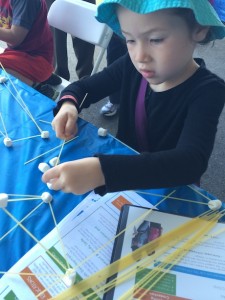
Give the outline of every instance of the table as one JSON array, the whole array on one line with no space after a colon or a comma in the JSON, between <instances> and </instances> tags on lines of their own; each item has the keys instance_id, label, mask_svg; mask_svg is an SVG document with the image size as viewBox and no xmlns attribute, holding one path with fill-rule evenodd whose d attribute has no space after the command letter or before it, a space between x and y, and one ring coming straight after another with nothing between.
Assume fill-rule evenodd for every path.
<instances>
[{"instance_id":1,"label":"table","mask_svg":"<svg viewBox=\"0 0 225 300\"><path fill-rule=\"evenodd\" d=\"M53 205L54 212L58 222L70 212L72 208L78 204L85 196L76 196L72 194L65 194L59 191L58 192L50 191L46 185L41 180L42 174L38 168L39 163L46 162L48 164L50 159L59 155L60 147L49 153L27 164L24 164L31 159L49 150L62 144L62 141L56 138L49 123L40 122L40 120L51 122L53 118L52 110L55 106L54 102L40 93L16 79L10 76L12 82L18 90L20 96L25 102L41 129L50 133L50 139L43 139L40 137L13 142L13 147L6 147L3 143L4 137L0 134L1 163L0 174L0 193L24 195L42 195L43 192L50 192L54 198ZM105 138L99 137L97 131L99 130L91 124L79 118L79 131L77 139L65 145L60 160L62 162L94 155L96 152L119 153L133 153L130 149L126 147L109 135ZM4 85L0 85L0 111L9 137L13 140L39 135L40 133L34 123L17 102L8 89L14 90L11 83L7 80L6 84L8 88ZM11 266L35 244L34 240L30 238L19 227L5 238L1 239L2 236L15 225L15 221L11 220L0 208L0 218L1 222L0 231L0 269L6 271ZM37 210L23 222L24 226L34 233L37 239L40 239L54 227L50 211L43 204L41 207ZM19 220L21 220L42 201L38 200L36 201L21 201L8 203L7 209ZM0 120L0 131L4 134L4 127ZM27 242L22 242L25 235Z\"/></svg>"},{"instance_id":2,"label":"table","mask_svg":"<svg viewBox=\"0 0 225 300\"><path fill-rule=\"evenodd\" d=\"M1 157L0 180L0 193L6 193L10 195L26 195L26 197L20 196L9 196L9 199L18 198L26 198L30 195L40 196L44 192L50 192L53 197L53 208L57 223L61 221L86 195L78 196L61 192L50 191L46 185L41 180L42 174L38 168L39 163L44 162L48 163L51 158L58 156L62 142L56 138L50 123L53 118L52 110L55 106L54 102L12 76L9 76L10 80L0 86L0 112L3 120L0 124L0 141ZM83 119L79 119L79 132L77 138L64 146L60 161L63 162L91 156L98 152L137 155L133 150L121 143L109 134L104 138L98 136L97 128ZM194 202L177 201L171 197L158 207L161 211L195 217L208 209L207 205L195 204L196 201L207 203L209 199L216 198L202 189L195 187L183 186L178 188L149 190L147 195L141 190L139 194L155 205L164 196L175 190L173 197L192 200ZM16 223L0 208L0 271L5 272L37 242L30 237L18 226L8 234L4 236ZM46 208L45 202L38 200L24 200L8 203L7 210L19 221L26 219L21 223L39 240L55 227L50 210ZM5 129L8 135L13 141L12 147L7 147L3 144ZM46 139L41 139L37 124L43 131L49 131L50 137ZM27 106L36 122L34 123L25 111ZM28 163L28 161L50 150L55 147L59 147ZM25 110L16 100L23 100L26 105ZM22 139L32 136L36 136L30 139ZM33 212L37 205L41 205Z\"/></svg>"}]
</instances>

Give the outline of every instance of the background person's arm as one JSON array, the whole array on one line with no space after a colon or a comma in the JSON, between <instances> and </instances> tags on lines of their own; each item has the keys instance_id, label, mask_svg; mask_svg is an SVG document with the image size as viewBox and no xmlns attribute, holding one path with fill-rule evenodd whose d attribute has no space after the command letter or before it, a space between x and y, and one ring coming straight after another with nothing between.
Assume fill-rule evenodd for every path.
<instances>
[{"instance_id":1,"label":"background person's arm","mask_svg":"<svg viewBox=\"0 0 225 300\"><path fill-rule=\"evenodd\" d=\"M9 46L14 47L15 47L22 43L29 31L29 30L23 27L19 26L12 25L10 29L0 28L0 40L6 42Z\"/></svg>"}]
</instances>

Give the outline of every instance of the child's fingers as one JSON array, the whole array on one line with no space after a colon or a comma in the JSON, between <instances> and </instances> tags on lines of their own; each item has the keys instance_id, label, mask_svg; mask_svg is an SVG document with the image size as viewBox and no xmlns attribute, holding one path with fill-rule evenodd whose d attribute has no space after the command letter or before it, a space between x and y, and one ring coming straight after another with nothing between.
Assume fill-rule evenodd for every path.
<instances>
[{"instance_id":1,"label":"child's fingers","mask_svg":"<svg viewBox=\"0 0 225 300\"><path fill-rule=\"evenodd\" d=\"M75 136L77 132L77 127L75 122L74 119L70 118L69 117L65 126L65 133L66 137L67 137L71 138Z\"/></svg>"},{"instance_id":2,"label":"child's fingers","mask_svg":"<svg viewBox=\"0 0 225 300\"><path fill-rule=\"evenodd\" d=\"M65 139L66 135L65 130L66 123L63 119L61 122L56 122L54 125L54 129L57 137L61 139Z\"/></svg>"},{"instance_id":3,"label":"child's fingers","mask_svg":"<svg viewBox=\"0 0 225 300\"><path fill-rule=\"evenodd\" d=\"M42 176L42 181L46 183L51 183L55 180L59 178L60 175L58 167L56 167L58 166L54 167L45 172Z\"/></svg>"},{"instance_id":4,"label":"child's fingers","mask_svg":"<svg viewBox=\"0 0 225 300\"><path fill-rule=\"evenodd\" d=\"M50 189L53 190L57 190L55 191L62 190L63 190L63 187L62 180L60 180L60 177L56 177L52 178L51 174L49 175L50 174L45 175L45 173L42 177L42 180L46 183L47 183Z\"/></svg>"},{"instance_id":5,"label":"child's fingers","mask_svg":"<svg viewBox=\"0 0 225 300\"><path fill-rule=\"evenodd\" d=\"M59 179L61 178L55 178L50 181L51 189L52 190L57 190L55 191L62 190L64 189L64 187L61 180Z\"/></svg>"}]
</instances>

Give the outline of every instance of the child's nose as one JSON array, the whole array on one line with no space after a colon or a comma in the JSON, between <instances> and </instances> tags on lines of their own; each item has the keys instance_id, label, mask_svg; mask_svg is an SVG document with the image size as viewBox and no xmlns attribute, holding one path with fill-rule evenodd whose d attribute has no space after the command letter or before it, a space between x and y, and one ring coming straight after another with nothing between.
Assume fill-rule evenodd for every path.
<instances>
[{"instance_id":1,"label":"child's nose","mask_svg":"<svg viewBox=\"0 0 225 300\"><path fill-rule=\"evenodd\" d=\"M135 60L138 62L144 62L148 59L149 55L147 52L145 47L143 46L145 45L138 45L136 49L135 56Z\"/></svg>"}]
</instances>

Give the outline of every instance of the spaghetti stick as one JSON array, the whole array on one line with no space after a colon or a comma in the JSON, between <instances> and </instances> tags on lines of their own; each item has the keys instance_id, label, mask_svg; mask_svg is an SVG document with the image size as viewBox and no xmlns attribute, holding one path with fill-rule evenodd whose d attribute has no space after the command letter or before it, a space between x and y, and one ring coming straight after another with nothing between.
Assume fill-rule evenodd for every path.
<instances>
[{"instance_id":1,"label":"spaghetti stick","mask_svg":"<svg viewBox=\"0 0 225 300\"><path fill-rule=\"evenodd\" d=\"M13 198L13 196L18 197L27 197L38 198L39 200L40 196L41 195L30 195L16 194L8 194L8 196L12 196Z\"/></svg>"},{"instance_id":2,"label":"spaghetti stick","mask_svg":"<svg viewBox=\"0 0 225 300\"><path fill-rule=\"evenodd\" d=\"M0 112L1 123L2 121L3 128L5 132L5 135L3 134L5 137L9 137L8 136L6 128L4 121L2 117L2 115Z\"/></svg>"},{"instance_id":3,"label":"spaghetti stick","mask_svg":"<svg viewBox=\"0 0 225 300\"><path fill-rule=\"evenodd\" d=\"M152 209L150 209L140 217L135 220L135 221L130 224L123 230L118 234L113 237L113 238L108 241L95 251L89 256L85 259L79 264L76 266L76 270L77 269L83 265L108 245L113 242L114 242L114 240L124 233L126 230L135 224L139 221L150 215L152 211ZM160 204L168 198L166 197L165 196L158 204L158 205ZM172 194L174 191L171 193Z\"/></svg>"},{"instance_id":4,"label":"spaghetti stick","mask_svg":"<svg viewBox=\"0 0 225 300\"><path fill-rule=\"evenodd\" d=\"M165 243L170 243L171 240L174 239L176 240L179 236L183 235L183 239L188 236L191 235L196 228L201 228L206 221L199 218L195 218L163 235L157 239L152 241L138 249L134 251L134 252L123 257L119 260L106 267L87 278L77 284L66 291L65 291L54 299L60 300L67 299L73 299L69 297L73 297L78 296L86 291L87 287L96 286L103 281L115 274L127 268L137 261L141 259L146 256L146 254L150 253L155 250L158 250L161 245L165 245Z\"/></svg>"},{"instance_id":5,"label":"spaghetti stick","mask_svg":"<svg viewBox=\"0 0 225 300\"><path fill-rule=\"evenodd\" d=\"M79 264L76 266L76 270L77 269L81 266L86 262L91 259L92 256L94 256L107 246L108 244L112 242L118 237L122 234L129 228L132 226L133 226L138 222L139 222L145 218L149 216L152 211L152 209L148 209L150 210L148 211L138 218L133 222L131 223L123 230L117 235L112 238L112 239L108 241L98 249L89 256ZM174 190L173 192L172 192L160 201L157 205L162 204L160 203L166 200L166 199L170 197L171 194L175 192ZM209 214L207 211L200 216L204 216L208 214ZM211 214L211 212L209 213Z\"/></svg>"},{"instance_id":6,"label":"spaghetti stick","mask_svg":"<svg viewBox=\"0 0 225 300\"><path fill-rule=\"evenodd\" d=\"M24 165L25 165L37 159L38 158L39 158L45 155L46 154L47 154L55 150L56 149L60 148L62 145L59 145L43 153L38 156L37 156L34 158L24 163ZM79 137L80 136L77 136L65 142L65 144L69 143L70 142Z\"/></svg>"},{"instance_id":7,"label":"spaghetti stick","mask_svg":"<svg viewBox=\"0 0 225 300\"><path fill-rule=\"evenodd\" d=\"M170 249L184 239L183 231L180 236L179 234L176 239L171 240L169 244L164 244L159 247L152 247L157 250L157 255L155 254L151 256L144 258L143 262L138 261L137 264L133 265L121 275L121 274L116 278L112 281L102 287L98 288L95 292L102 292L110 289L128 280L135 275L137 271L145 268L152 264L158 257L165 253L165 251ZM156 275L158 279L158 274L161 274L162 270L169 267L165 263L161 265L161 270L159 266L155 267L153 271L150 272L150 275L146 275L141 281L139 281L136 287L142 284L144 286L148 281L152 281ZM216 223L220 217L220 214L217 215L213 214L209 214L209 216L204 214L203 221L207 221L208 217L215 221ZM123 300L132 299L133 293L133 287L125 294L119 299ZM90 293L85 299L89 299L89 297L92 297L94 293ZM198 230L202 228L195 224L195 229ZM194 241L199 242L199 237ZM137 298L142 299L143 294L142 296ZM204 226L204 230L206 230L206 226ZM210 224L214 226L211 221ZM166 245L166 249L164 249L165 247ZM171 261L170 264L171 266Z\"/></svg>"},{"instance_id":8,"label":"spaghetti stick","mask_svg":"<svg viewBox=\"0 0 225 300\"><path fill-rule=\"evenodd\" d=\"M36 211L44 202L42 201L41 203L37 205L34 209L23 218L19 223L21 223L27 219L31 214L32 216L32 213ZM17 224L14 226L6 233L0 238L0 242L16 228L18 227L18 224Z\"/></svg>"},{"instance_id":9,"label":"spaghetti stick","mask_svg":"<svg viewBox=\"0 0 225 300\"><path fill-rule=\"evenodd\" d=\"M19 272L20 273L8 271L6 272L0 271L0 274L13 275L28 276L32 276L47 277L62 277L65 275L63 274L57 274L51 273L53 274L47 273L37 273L33 274L35 273Z\"/></svg>"},{"instance_id":10,"label":"spaghetti stick","mask_svg":"<svg viewBox=\"0 0 225 300\"><path fill-rule=\"evenodd\" d=\"M53 211L51 203L49 201L49 205L53 219L55 226L58 236L59 241L61 245L64 256L68 270L70 267L66 253L63 241L62 240L61 236L56 220L55 215Z\"/></svg>"},{"instance_id":11,"label":"spaghetti stick","mask_svg":"<svg viewBox=\"0 0 225 300\"><path fill-rule=\"evenodd\" d=\"M211 200L213 199L211 199L202 193L198 190L194 188L192 187L194 186L188 185L188 187L198 194L201 195L201 196L209 201Z\"/></svg>"},{"instance_id":12,"label":"spaghetti stick","mask_svg":"<svg viewBox=\"0 0 225 300\"><path fill-rule=\"evenodd\" d=\"M201 227L196 227L196 232L194 236L193 236L179 248L168 255L163 259L161 263L157 266L146 276L140 281L135 285L137 289L140 284L140 288L148 284L148 290L147 290L141 294L141 298L145 296L147 292L153 288L161 279L164 275L170 271L172 267L180 261L187 253L191 249L197 244L201 243L206 233L214 227L219 219L220 219L221 215L220 213L213 213L203 217L207 224ZM128 299L128 294L124 294L122 299ZM153 280L156 278L155 282ZM150 281L152 284L150 285Z\"/></svg>"},{"instance_id":13,"label":"spaghetti stick","mask_svg":"<svg viewBox=\"0 0 225 300\"><path fill-rule=\"evenodd\" d=\"M185 237L183 233L187 229L182 229L182 233L178 235L175 239L168 240L168 245L167 243L163 243L159 247L156 242L155 244L156 245L152 247L151 252L157 249L157 252L153 255L142 258L142 260L135 263L135 265L132 265L128 270L126 269L123 273L118 275L115 279L110 281L110 282L105 284L103 287L101 286L91 294L89 293L86 299L93 296L95 292L96 293L101 292L106 292L106 290L110 290L111 288L115 287L116 284L120 284L128 280L136 274L138 267L138 271L145 268L153 263L156 259L160 257L167 251L171 249L177 244L181 242ZM202 226L210 220L216 221L216 223L221 216L221 214L216 214L209 212L210 213L203 214L202 218L196 221L202 223L203 220L203 222ZM197 223L195 226L195 231L200 229L201 228L200 223L198 227ZM124 300L130 299L128 293L124 296ZM183 225L187 226L191 226L188 223ZM189 233L192 234L193 229L192 227L192 231ZM146 283L145 281L144 286ZM152 277L151 280L153 279ZM139 283L140 285L140 280Z\"/></svg>"},{"instance_id":14,"label":"spaghetti stick","mask_svg":"<svg viewBox=\"0 0 225 300\"><path fill-rule=\"evenodd\" d=\"M59 163L62 152L63 149L66 142L65 140L64 140L61 147L59 154L57 158L56 164L54 165L58 165Z\"/></svg>"},{"instance_id":15,"label":"spaghetti stick","mask_svg":"<svg viewBox=\"0 0 225 300\"><path fill-rule=\"evenodd\" d=\"M155 281L148 287L150 291L159 281L160 281L163 276L171 270L174 265L178 263L187 253L189 251L197 244L200 243L204 235L213 228L216 224L218 220L217 218L213 220L208 222L208 224L202 228L191 238L181 247L176 250L166 257L160 265L153 269L152 274L153 272L153 277L151 276L149 281L151 281L156 277L157 277ZM128 299L126 295L125 293L121 299L122 300ZM147 292L146 290L145 292L141 294L141 299ZM143 284L146 285L146 283ZM158 275L161 274L160 276Z\"/></svg>"},{"instance_id":16,"label":"spaghetti stick","mask_svg":"<svg viewBox=\"0 0 225 300\"><path fill-rule=\"evenodd\" d=\"M86 93L79 107L80 109L83 104L85 100L88 95L88 93Z\"/></svg>"},{"instance_id":17,"label":"spaghetti stick","mask_svg":"<svg viewBox=\"0 0 225 300\"><path fill-rule=\"evenodd\" d=\"M43 198L39 197L40 198L35 197L36 198L21 198L13 199L9 199L8 202L14 202L25 201L37 200L41 199L40 200Z\"/></svg>"},{"instance_id":18,"label":"spaghetti stick","mask_svg":"<svg viewBox=\"0 0 225 300\"><path fill-rule=\"evenodd\" d=\"M3 135L4 138L7 136L1 131L0 130L0 134Z\"/></svg>"},{"instance_id":19,"label":"spaghetti stick","mask_svg":"<svg viewBox=\"0 0 225 300\"><path fill-rule=\"evenodd\" d=\"M7 89L9 92L21 107L30 118L36 126L40 132L41 134L42 130L38 125L34 118L28 109L28 107L24 104L26 103L21 103L11 91L7 85L5 84L4 84Z\"/></svg>"},{"instance_id":20,"label":"spaghetti stick","mask_svg":"<svg viewBox=\"0 0 225 300\"><path fill-rule=\"evenodd\" d=\"M51 126L51 122L43 120L39 120L39 122L46 123L46 124L50 124Z\"/></svg>"},{"instance_id":21,"label":"spaghetti stick","mask_svg":"<svg viewBox=\"0 0 225 300\"><path fill-rule=\"evenodd\" d=\"M53 288L56 287L57 287L58 283L62 280L60 279L56 280L55 279L54 283L53 283L49 285L38 294L36 295L37 299L41 299L41 295L42 295L53 287ZM52 299L56 299L54 298L56 297L52 298Z\"/></svg>"},{"instance_id":22,"label":"spaghetti stick","mask_svg":"<svg viewBox=\"0 0 225 300\"><path fill-rule=\"evenodd\" d=\"M42 130L38 125L31 113L29 109L20 95L18 89L16 87L8 74L5 69L1 62L0 61L0 65L1 67L5 73L9 81L13 87L16 93L20 100L20 102L16 97L11 91L6 84L4 84L5 86L11 94L24 110L34 123L39 131L40 131L41 134Z\"/></svg>"},{"instance_id":23,"label":"spaghetti stick","mask_svg":"<svg viewBox=\"0 0 225 300\"><path fill-rule=\"evenodd\" d=\"M170 196L169 199L178 200L182 201L187 202L193 203L200 204L208 206L208 203L198 201L187 199L175 197ZM142 191L135 191L138 193L147 195L152 196L163 197L163 195L153 193Z\"/></svg>"},{"instance_id":24,"label":"spaghetti stick","mask_svg":"<svg viewBox=\"0 0 225 300\"><path fill-rule=\"evenodd\" d=\"M39 137L41 137L41 135L34 135L36 136L32 136L18 139L12 141L15 142L25 140L34 138Z\"/></svg>"},{"instance_id":25,"label":"spaghetti stick","mask_svg":"<svg viewBox=\"0 0 225 300\"><path fill-rule=\"evenodd\" d=\"M139 152L135 150L121 141L115 137L110 134L109 134L111 137L119 142L127 148L128 148L133 151L137 153L138 155L139 153Z\"/></svg>"},{"instance_id":26,"label":"spaghetti stick","mask_svg":"<svg viewBox=\"0 0 225 300\"><path fill-rule=\"evenodd\" d=\"M12 220L16 222L15 223L19 226L41 247L47 252L50 257L56 261L57 261L58 264L64 269L65 269L65 266L45 247L33 234L14 217L6 208L2 208L6 214L10 217L11 217Z\"/></svg>"}]
</instances>

